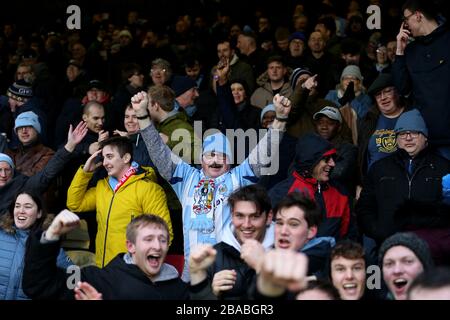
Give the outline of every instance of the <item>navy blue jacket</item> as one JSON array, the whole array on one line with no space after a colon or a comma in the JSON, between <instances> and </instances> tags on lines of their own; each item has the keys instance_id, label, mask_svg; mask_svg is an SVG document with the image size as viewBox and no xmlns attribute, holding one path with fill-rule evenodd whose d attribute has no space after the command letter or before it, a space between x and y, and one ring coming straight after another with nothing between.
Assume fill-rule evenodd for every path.
<instances>
[{"instance_id":1,"label":"navy blue jacket","mask_svg":"<svg viewBox=\"0 0 450 320\"><path fill-rule=\"evenodd\" d=\"M415 107L421 112L428 127L430 144L450 146L450 32L445 24L440 26L429 35L415 38L415 40L407 46L403 56L396 56L395 61L392 67L392 74L395 85L402 95L406 95L411 93L413 98Z\"/></svg>"}]
</instances>

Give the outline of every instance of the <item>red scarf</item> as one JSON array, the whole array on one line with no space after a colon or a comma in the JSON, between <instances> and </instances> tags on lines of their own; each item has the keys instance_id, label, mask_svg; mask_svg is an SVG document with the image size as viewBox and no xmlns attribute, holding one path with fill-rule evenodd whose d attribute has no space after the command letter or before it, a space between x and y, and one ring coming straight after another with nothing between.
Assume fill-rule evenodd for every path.
<instances>
[{"instance_id":1,"label":"red scarf","mask_svg":"<svg viewBox=\"0 0 450 320\"><path fill-rule=\"evenodd\" d=\"M132 176L137 172L137 168L130 166L130 167L118 182L114 189L114 193L116 193L121 186Z\"/></svg>"}]
</instances>

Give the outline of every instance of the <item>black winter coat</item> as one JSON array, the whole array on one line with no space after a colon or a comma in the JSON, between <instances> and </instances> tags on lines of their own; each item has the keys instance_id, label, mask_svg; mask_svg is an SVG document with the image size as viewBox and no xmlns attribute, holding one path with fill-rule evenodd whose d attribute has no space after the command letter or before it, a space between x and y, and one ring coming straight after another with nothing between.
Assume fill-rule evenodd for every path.
<instances>
[{"instance_id":1,"label":"black winter coat","mask_svg":"<svg viewBox=\"0 0 450 320\"><path fill-rule=\"evenodd\" d=\"M242 299L248 299L248 290L251 284L256 280L255 275L255 271L246 264L240 257L240 252L232 246L224 242L220 242L213 247L217 250L216 260L207 270L207 278L200 283L190 288L191 297L194 299L217 299L217 297L213 294L211 285L213 280L214 274L223 270L235 270L237 274L236 282L232 289L223 292L219 299L233 300Z\"/></svg>"},{"instance_id":2,"label":"black winter coat","mask_svg":"<svg viewBox=\"0 0 450 320\"><path fill-rule=\"evenodd\" d=\"M432 145L450 145L450 131L449 127L450 119L450 33L448 24L443 24L427 36L418 37L410 44L406 47L404 56L396 56L395 60L392 66L392 74L395 85L402 95L407 95L411 92L414 103L421 113L427 125L429 132L429 140Z\"/></svg>"},{"instance_id":3,"label":"black winter coat","mask_svg":"<svg viewBox=\"0 0 450 320\"><path fill-rule=\"evenodd\" d=\"M399 149L393 154L374 163L365 178L360 198L356 205L356 212L359 225L367 236L375 239L379 244L389 236L405 228L424 228L440 226L445 227L441 218L434 216L432 212L422 212L423 217L399 216L399 209L407 202L435 203L442 200L442 177L450 172L450 162L442 157L432 154L427 147L413 161L413 173L410 178L407 171L407 164L410 158L406 151Z\"/></svg>"},{"instance_id":4,"label":"black winter coat","mask_svg":"<svg viewBox=\"0 0 450 320\"><path fill-rule=\"evenodd\" d=\"M179 277L169 280L152 282L135 264L128 264L123 260L123 253L116 256L105 268L101 269L95 266L89 266L81 269L80 281L85 281L89 283L100 292L105 300L115 299L126 300L175 300L188 298L188 287ZM56 267L56 258L60 249L59 242L40 243L41 233L30 236L29 244L25 258L24 274L22 283L24 292L33 299L74 299L74 294L65 283L70 283L69 277L75 273L65 273L67 271Z\"/></svg>"}]
</instances>

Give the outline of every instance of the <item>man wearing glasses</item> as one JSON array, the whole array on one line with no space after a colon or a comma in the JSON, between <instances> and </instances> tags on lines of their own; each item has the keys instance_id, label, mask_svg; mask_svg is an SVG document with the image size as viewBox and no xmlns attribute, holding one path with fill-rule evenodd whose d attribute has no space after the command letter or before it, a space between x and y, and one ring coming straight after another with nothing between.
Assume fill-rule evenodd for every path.
<instances>
[{"instance_id":1,"label":"man wearing glasses","mask_svg":"<svg viewBox=\"0 0 450 320\"><path fill-rule=\"evenodd\" d=\"M397 37L397 48L395 61L392 67L392 74L395 85L402 95L410 95L422 114L429 131L428 139L431 146L436 147L441 155L450 160L450 130L448 125L450 121L450 111L448 103L450 99L450 36L445 20L439 14L437 6L431 1L423 0L408 0L403 7L403 22Z\"/></svg>"},{"instance_id":2,"label":"man wearing glasses","mask_svg":"<svg viewBox=\"0 0 450 320\"><path fill-rule=\"evenodd\" d=\"M397 232L406 231L411 231L415 232L429 242L431 250L437 255L435 248L437 244L442 249L450 250L448 237L450 226L448 218L448 206L445 210L441 204L442 198L442 177L450 172L450 165L449 161L433 153L428 147L428 139L429 131L420 113L417 109L402 113L396 124L395 128L398 150L393 154L378 161L372 165L364 182L360 198L356 206L356 213L359 219L360 226L366 235L376 240L378 246L388 237Z\"/></svg>"}]
</instances>

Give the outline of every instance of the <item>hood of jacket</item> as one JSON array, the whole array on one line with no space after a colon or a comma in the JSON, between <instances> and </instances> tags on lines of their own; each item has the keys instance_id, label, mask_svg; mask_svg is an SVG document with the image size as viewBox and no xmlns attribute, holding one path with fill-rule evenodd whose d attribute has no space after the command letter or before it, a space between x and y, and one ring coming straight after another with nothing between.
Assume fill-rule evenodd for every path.
<instances>
[{"instance_id":1,"label":"hood of jacket","mask_svg":"<svg viewBox=\"0 0 450 320\"><path fill-rule=\"evenodd\" d=\"M298 141L296 147L295 162L294 167L296 172L305 177L311 177L312 171L315 165L321 160L324 155L335 153L336 151L331 143L323 138L317 134L313 133L309 133L302 136Z\"/></svg>"}]
</instances>

